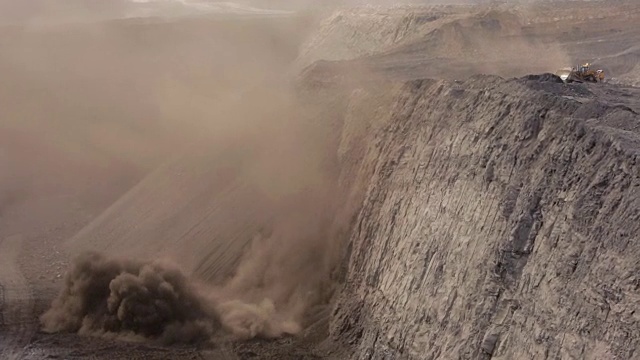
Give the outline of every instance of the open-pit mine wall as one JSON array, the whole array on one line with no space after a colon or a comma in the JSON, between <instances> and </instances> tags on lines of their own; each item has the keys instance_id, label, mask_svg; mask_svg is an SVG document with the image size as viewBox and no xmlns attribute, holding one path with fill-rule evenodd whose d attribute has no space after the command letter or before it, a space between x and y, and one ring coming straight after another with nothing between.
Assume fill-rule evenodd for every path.
<instances>
[{"instance_id":1,"label":"open-pit mine wall","mask_svg":"<svg viewBox=\"0 0 640 360\"><path fill-rule=\"evenodd\" d=\"M331 332L334 340L354 350L353 359L638 359L640 319L636 306L640 298L640 246L638 236L640 213L640 138L637 131L640 116L630 107L600 103L583 84L567 87L551 76L506 80L481 75L460 83L426 80L407 82L395 99L388 124L372 142L364 161L373 172L348 248L346 280L333 314Z\"/></svg>"}]
</instances>

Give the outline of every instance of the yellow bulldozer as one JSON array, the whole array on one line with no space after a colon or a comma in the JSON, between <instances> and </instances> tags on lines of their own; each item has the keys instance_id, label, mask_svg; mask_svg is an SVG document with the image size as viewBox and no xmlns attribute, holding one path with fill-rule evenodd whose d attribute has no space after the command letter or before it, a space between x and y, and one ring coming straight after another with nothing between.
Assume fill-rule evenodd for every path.
<instances>
[{"instance_id":1,"label":"yellow bulldozer","mask_svg":"<svg viewBox=\"0 0 640 360\"><path fill-rule=\"evenodd\" d=\"M591 65L589 63L585 63L585 64L574 67L561 69L556 74L565 82L603 82L605 79L605 72L601 69L591 69Z\"/></svg>"}]
</instances>

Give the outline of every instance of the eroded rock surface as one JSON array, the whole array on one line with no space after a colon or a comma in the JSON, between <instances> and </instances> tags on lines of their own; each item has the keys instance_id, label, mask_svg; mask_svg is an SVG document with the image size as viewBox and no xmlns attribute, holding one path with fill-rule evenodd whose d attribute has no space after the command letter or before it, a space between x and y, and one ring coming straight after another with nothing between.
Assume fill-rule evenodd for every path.
<instances>
[{"instance_id":1,"label":"eroded rock surface","mask_svg":"<svg viewBox=\"0 0 640 360\"><path fill-rule=\"evenodd\" d=\"M640 138L637 133L640 119L634 107L600 101L586 85L561 85L554 76L535 76L510 80L481 76L460 83L426 80L407 82L391 109L392 119L366 157L375 161L375 170L351 240L347 281L332 322L332 338L357 349L353 359L545 359L630 359L638 356L640 320L636 307L640 298L638 223L640 216Z\"/></svg>"}]
</instances>

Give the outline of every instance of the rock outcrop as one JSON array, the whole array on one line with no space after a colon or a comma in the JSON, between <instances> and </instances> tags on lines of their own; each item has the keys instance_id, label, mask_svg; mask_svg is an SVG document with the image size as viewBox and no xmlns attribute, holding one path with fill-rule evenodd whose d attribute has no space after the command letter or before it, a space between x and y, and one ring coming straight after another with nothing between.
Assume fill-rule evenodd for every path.
<instances>
[{"instance_id":1,"label":"rock outcrop","mask_svg":"<svg viewBox=\"0 0 640 360\"><path fill-rule=\"evenodd\" d=\"M563 85L556 77L544 75L510 80L480 75L461 83L427 80L409 81L394 102L389 123L372 143L364 161L373 164L374 171L348 249L346 283L334 310L331 330L333 339L356 350L351 358L360 359L575 359L630 359L638 356L640 321L636 306L640 298L640 247L638 239L640 212L640 118L636 107L602 102L585 85Z\"/></svg>"}]
</instances>

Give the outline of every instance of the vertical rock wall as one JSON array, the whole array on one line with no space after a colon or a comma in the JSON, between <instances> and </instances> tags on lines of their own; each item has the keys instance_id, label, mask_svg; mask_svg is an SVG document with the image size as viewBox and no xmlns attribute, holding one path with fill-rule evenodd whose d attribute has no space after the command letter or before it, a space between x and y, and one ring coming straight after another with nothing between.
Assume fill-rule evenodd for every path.
<instances>
[{"instance_id":1,"label":"vertical rock wall","mask_svg":"<svg viewBox=\"0 0 640 360\"><path fill-rule=\"evenodd\" d=\"M353 359L630 359L640 357L635 351L640 343L640 315L637 306L640 296L640 248L638 233L640 214L640 138L636 131L640 118L631 108L598 103L582 85L569 87L539 78L506 81L492 77L475 77L462 84L430 81L408 82L392 107L390 124L371 147L364 161L376 165L350 244L346 285L334 311L331 331L334 339L356 349ZM568 92L583 99L583 103L567 98Z\"/></svg>"}]
</instances>

